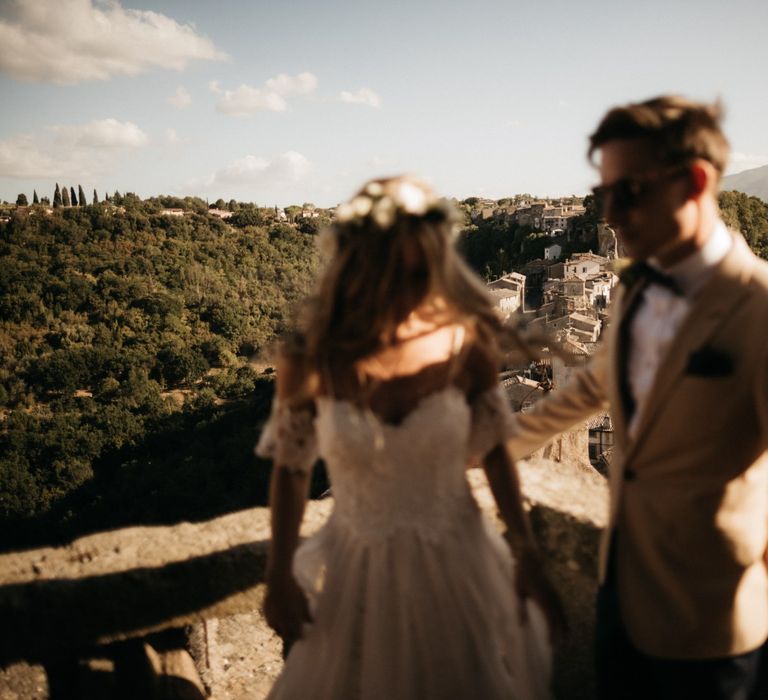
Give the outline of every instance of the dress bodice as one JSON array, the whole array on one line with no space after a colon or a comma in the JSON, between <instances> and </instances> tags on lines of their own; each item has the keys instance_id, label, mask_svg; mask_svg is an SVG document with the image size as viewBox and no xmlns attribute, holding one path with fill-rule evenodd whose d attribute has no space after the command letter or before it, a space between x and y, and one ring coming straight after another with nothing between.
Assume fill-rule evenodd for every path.
<instances>
[{"instance_id":1,"label":"dress bodice","mask_svg":"<svg viewBox=\"0 0 768 700\"><path fill-rule=\"evenodd\" d=\"M460 388L449 385L422 398L399 423L390 425L371 411L350 401L324 396L316 399L316 412L314 416L306 409L298 411L284 407L277 399L257 447L257 455L273 457L278 467L308 472L318 455L325 460L334 495L334 519L355 530L360 537L386 536L398 528L417 528L427 536L439 536L446 528L460 526L461 514L476 508L465 478L465 469L472 456L482 456L502 441L511 429L513 419L502 388L495 387L482 393L470 403Z\"/></svg>"},{"instance_id":2,"label":"dress bodice","mask_svg":"<svg viewBox=\"0 0 768 700\"><path fill-rule=\"evenodd\" d=\"M383 421L371 411L344 400L323 398L318 401L315 423L319 454L325 461L333 487L336 517L363 535L384 535L399 527L417 527L426 533L441 531L472 503L464 474L468 458L471 411L462 390L450 385L425 397L395 426Z\"/></svg>"}]
</instances>

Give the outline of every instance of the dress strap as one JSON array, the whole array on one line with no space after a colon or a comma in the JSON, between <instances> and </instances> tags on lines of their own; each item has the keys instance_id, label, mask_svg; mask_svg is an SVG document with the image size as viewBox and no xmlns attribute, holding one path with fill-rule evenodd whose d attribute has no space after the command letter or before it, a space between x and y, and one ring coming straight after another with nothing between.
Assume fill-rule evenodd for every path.
<instances>
[{"instance_id":1,"label":"dress strap","mask_svg":"<svg viewBox=\"0 0 768 700\"><path fill-rule=\"evenodd\" d=\"M453 358L454 357L458 356L462 350L466 333L465 327L463 325L459 325L454 332L453 337L451 354Z\"/></svg>"},{"instance_id":2,"label":"dress strap","mask_svg":"<svg viewBox=\"0 0 768 700\"><path fill-rule=\"evenodd\" d=\"M460 359L464 345L466 330L463 325L458 325L454 331L451 346L451 353L449 359L449 363L447 384L453 384L456 375L460 367Z\"/></svg>"}]
</instances>

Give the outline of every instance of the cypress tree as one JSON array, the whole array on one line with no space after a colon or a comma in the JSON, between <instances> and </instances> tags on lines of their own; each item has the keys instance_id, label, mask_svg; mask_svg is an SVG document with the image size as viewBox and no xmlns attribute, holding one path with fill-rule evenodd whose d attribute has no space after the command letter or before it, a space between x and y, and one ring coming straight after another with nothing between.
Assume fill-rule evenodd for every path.
<instances>
[{"instance_id":1,"label":"cypress tree","mask_svg":"<svg viewBox=\"0 0 768 700\"><path fill-rule=\"evenodd\" d=\"M38 204L40 203L36 190L33 190L33 204Z\"/></svg>"},{"instance_id":2,"label":"cypress tree","mask_svg":"<svg viewBox=\"0 0 768 700\"><path fill-rule=\"evenodd\" d=\"M78 200L79 206L83 207L87 205L85 194L83 189L81 185L78 185Z\"/></svg>"},{"instance_id":3,"label":"cypress tree","mask_svg":"<svg viewBox=\"0 0 768 700\"><path fill-rule=\"evenodd\" d=\"M58 182L56 183L53 202L53 207L56 208L61 207L63 203L62 198Z\"/></svg>"},{"instance_id":4,"label":"cypress tree","mask_svg":"<svg viewBox=\"0 0 768 700\"><path fill-rule=\"evenodd\" d=\"M70 196L71 206L78 206L78 199L75 192L73 185L71 188L70 186Z\"/></svg>"},{"instance_id":5,"label":"cypress tree","mask_svg":"<svg viewBox=\"0 0 768 700\"><path fill-rule=\"evenodd\" d=\"M67 187L63 185L61 193L62 202L64 207L69 207L71 204L70 200L69 191Z\"/></svg>"},{"instance_id":6,"label":"cypress tree","mask_svg":"<svg viewBox=\"0 0 768 700\"><path fill-rule=\"evenodd\" d=\"M94 187L93 194L93 203L94 205L98 204L98 198L96 189Z\"/></svg>"}]
</instances>

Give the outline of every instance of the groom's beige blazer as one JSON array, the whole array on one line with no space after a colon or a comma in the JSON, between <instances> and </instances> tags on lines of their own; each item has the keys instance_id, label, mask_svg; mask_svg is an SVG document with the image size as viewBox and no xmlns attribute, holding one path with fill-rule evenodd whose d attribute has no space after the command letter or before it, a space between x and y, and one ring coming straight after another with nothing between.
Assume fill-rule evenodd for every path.
<instances>
[{"instance_id":1,"label":"groom's beige blazer","mask_svg":"<svg viewBox=\"0 0 768 700\"><path fill-rule=\"evenodd\" d=\"M517 435L508 442L514 458L521 458L590 415L608 407L613 419L615 444L609 471L610 500L609 523L601 542L599 580L605 581L609 544L615 532L613 558L622 614L629 636L639 650L653 656L681 659L712 658L749 652L762 644L768 635L768 579L764 557L768 541L768 265L753 254L741 236L734 234L734 245L691 303L692 307L662 363L633 437L629 437L619 387L619 359L624 352L619 331L622 317L638 288L621 286L614 301L612 321L601 348L589 365L526 414L517 414Z\"/></svg>"}]
</instances>

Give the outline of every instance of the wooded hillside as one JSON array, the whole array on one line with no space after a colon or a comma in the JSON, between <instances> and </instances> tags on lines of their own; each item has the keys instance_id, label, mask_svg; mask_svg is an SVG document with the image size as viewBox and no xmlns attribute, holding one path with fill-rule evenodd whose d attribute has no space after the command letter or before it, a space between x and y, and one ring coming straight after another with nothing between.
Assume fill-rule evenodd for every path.
<instances>
[{"instance_id":1,"label":"wooded hillside","mask_svg":"<svg viewBox=\"0 0 768 700\"><path fill-rule=\"evenodd\" d=\"M2 546L33 538L58 538L82 528L113 526L137 520L149 522L199 517L263 500L267 474L259 472L252 450L257 418L268 410L272 378L251 365L291 320L293 307L311 288L317 263L314 236L287 224L231 226L199 210L173 217L160 215L157 202L127 201L122 208L102 204L75 208L17 210L9 222L0 225L0 512Z\"/></svg>"}]
</instances>

